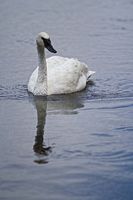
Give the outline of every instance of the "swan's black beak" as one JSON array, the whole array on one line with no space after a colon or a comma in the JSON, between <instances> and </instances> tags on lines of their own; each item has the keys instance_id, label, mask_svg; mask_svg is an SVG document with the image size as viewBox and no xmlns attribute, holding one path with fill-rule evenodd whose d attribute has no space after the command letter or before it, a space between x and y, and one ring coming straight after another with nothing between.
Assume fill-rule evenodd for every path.
<instances>
[{"instance_id":1,"label":"swan's black beak","mask_svg":"<svg viewBox=\"0 0 133 200\"><path fill-rule=\"evenodd\" d=\"M57 53L57 52L53 47L51 44L46 47L49 51L53 53Z\"/></svg>"},{"instance_id":2,"label":"swan's black beak","mask_svg":"<svg viewBox=\"0 0 133 200\"><path fill-rule=\"evenodd\" d=\"M58 53L57 52L53 47L51 43L51 40L50 39L46 39L42 38L44 43L45 48L47 48L50 52L54 53Z\"/></svg>"}]
</instances>

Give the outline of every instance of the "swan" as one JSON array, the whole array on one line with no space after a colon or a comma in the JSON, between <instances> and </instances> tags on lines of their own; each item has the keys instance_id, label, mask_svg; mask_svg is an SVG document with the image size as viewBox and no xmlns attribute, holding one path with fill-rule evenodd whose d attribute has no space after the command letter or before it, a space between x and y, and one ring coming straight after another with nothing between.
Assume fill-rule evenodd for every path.
<instances>
[{"instance_id":1,"label":"swan","mask_svg":"<svg viewBox=\"0 0 133 200\"><path fill-rule=\"evenodd\" d=\"M96 72L93 71L89 71L88 66L85 64L76 59L72 58L68 58L57 56L53 56L47 59L45 57L45 48L47 48L50 52L54 53L58 53L57 52L52 45L51 42L49 35L45 32L40 32L42 33L39 33L36 39L37 49L38 55L39 65L33 72L30 77L28 84L28 91L32 93L34 94L32 95L42 95L60 94L64 94L76 92L84 89L85 88L87 83L90 76Z\"/></svg>"}]
</instances>

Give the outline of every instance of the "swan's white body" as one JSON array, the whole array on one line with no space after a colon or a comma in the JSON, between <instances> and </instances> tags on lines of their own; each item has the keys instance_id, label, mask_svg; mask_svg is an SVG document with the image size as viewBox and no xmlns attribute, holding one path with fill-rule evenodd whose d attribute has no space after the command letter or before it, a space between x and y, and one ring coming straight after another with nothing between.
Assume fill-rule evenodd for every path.
<instances>
[{"instance_id":1,"label":"swan's white body","mask_svg":"<svg viewBox=\"0 0 133 200\"><path fill-rule=\"evenodd\" d=\"M54 56L49 58L45 60L45 54L43 51L43 55L42 55L44 59L39 63L41 63L33 72L29 80L28 86L28 90L34 94L35 95L44 95L59 94L63 94L76 92L84 89L90 76L96 72L90 71L89 70L87 65L78 61L77 59L60 57L61 56ZM40 49L42 48L39 48L38 53L39 54L41 50ZM42 59L40 55L39 60L40 58Z\"/></svg>"}]
</instances>

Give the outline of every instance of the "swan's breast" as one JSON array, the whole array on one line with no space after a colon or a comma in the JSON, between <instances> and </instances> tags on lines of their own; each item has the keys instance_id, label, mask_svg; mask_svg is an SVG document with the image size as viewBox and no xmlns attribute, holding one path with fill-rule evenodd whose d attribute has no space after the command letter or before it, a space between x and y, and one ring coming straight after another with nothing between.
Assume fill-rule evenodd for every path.
<instances>
[{"instance_id":1,"label":"swan's breast","mask_svg":"<svg viewBox=\"0 0 133 200\"><path fill-rule=\"evenodd\" d=\"M38 66L33 72L30 77L28 85L28 91L32 92L33 93L34 93L35 83L36 85L38 74Z\"/></svg>"}]
</instances>

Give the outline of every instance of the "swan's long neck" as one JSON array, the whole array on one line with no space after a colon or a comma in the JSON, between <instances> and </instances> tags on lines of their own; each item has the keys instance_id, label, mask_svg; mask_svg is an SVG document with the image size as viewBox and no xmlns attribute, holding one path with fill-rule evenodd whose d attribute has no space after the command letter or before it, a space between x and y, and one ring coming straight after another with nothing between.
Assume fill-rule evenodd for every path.
<instances>
[{"instance_id":1,"label":"swan's long neck","mask_svg":"<svg viewBox=\"0 0 133 200\"><path fill-rule=\"evenodd\" d=\"M45 50L44 46L40 45L37 43L38 59L39 63L38 74L37 83L38 85L39 83L40 87L44 87L43 88L44 89L46 94L47 94L47 66L45 54ZM39 89L43 90L42 89L42 88Z\"/></svg>"}]
</instances>

